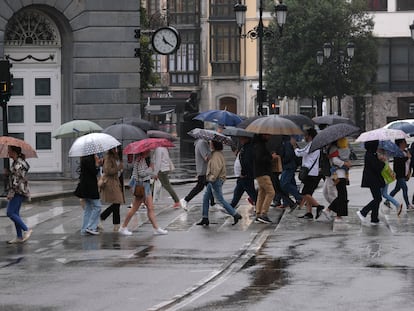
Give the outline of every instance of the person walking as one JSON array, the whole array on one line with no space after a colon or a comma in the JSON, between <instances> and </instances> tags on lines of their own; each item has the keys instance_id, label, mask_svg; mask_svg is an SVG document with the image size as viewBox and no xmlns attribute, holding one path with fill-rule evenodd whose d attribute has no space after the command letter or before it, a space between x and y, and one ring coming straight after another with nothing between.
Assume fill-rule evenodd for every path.
<instances>
[{"instance_id":1,"label":"person walking","mask_svg":"<svg viewBox=\"0 0 414 311\"><path fill-rule=\"evenodd\" d=\"M254 145L254 157L255 177L258 184L258 192L256 204L256 217L255 222L268 224L272 223L267 214L271 203L275 195L275 191L273 185L272 178L271 180L272 172L272 156L267 148L266 143L269 139L271 135L265 134L259 134L256 141Z\"/></svg>"},{"instance_id":2,"label":"person walking","mask_svg":"<svg viewBox=\"0 0 414 311\"><path fill-rule=\"evenodd\" d=\"M211 158L208 162L206 172L207 186L203 197L203 201L202 220L196 224L198 225L207 226L209 225L209 203L213 194L217 200L234 219L233 225L237 224L242 217L223 197L222 188L224 182L226 178L226 165L222 150L223 150L223 143L215 141L211 141L210 143L212 151Z\"/></svg>"},{"instance_id":3,"label":"person walking","mask_svg":"<svg viewBox=\"0 0 414 311\"><path fill-rule=\"evenodd\" d=\"M373 199L366 205L360 210L356 212L362 223L366 223L366 217L369 212L371 212L371 225L378 225L379 223L378 212L379 214L379 207L382 200L382 196L381 189L385 186L385 182L381 174L382 169L384 168L385 164L378 156L377 152L379 141L375 140L376 141L368 141L364 144L366 151L364 159L364 165L361 184L361 187L369 188L371 192Z\"/></svg>"},{"instance_id":4,"label":"person walking","mask_svg":"<svg viewBox=\"0 0 414 311\"><path fill-rule=\"evenodd\" d=\"M80 175L78 187L75 191L75 195L84 200L85 205L82 225L81 230L82 235L88 234L95 235L99 235L97 228L102 205L100 199L97 181L97 176L101 161L97 155L92 154L92 155L83 156L80 160Z\"/></svg>"},{"instance_id":5,"label":"person walking","mask_svg":"<svg viewBox=\"0 0 414 311\"><path fill-rule=\"evenodd\" d=\"M396 139L395 142L403 153L403 157L394 157L393 168L396 175L396 183L394 189L390 192L390 196L393 197L401 190L403 191L403 198L406 205L407 211L414 210L414 206L409 203L407 182L410 177L411 169L410 164L411 166L411 153L407 149L407 143L405 139ZM402 205L396 214L400 215L402 211Z\"/></svg>"},{"instance_id":6,"label":"person walking","mask_svg":"<svg viewBox=\"0 0 414 311\"><path fill-rule=\"evenodd\" d=\"M316 207L316 214L315 219L319 218L324 206L320 205L313 197L313 193L319 184L321 177L319 173L319 166L320 150L316 150L312 152L309 152L313 138L317 135L316 129L310 128L305 131L304 137L307 144L304 148L298 148L297 144L294 145L295 149L294 150L296 156L302 158L302 166L307 167L309 170L308 175L302 181L304 185L301 194L303 197L304 203L306 206L306 213L298 218L313 219L312 207Z\"/></svg>"},{"instance_id":7,"label":"person walking","mask_svg":"<svg viewBox=\"0 0 414 311\"><path fill-rule=\"evenodd\" d=\"M112 213L113 223L113 231L118 232L120 225L120 205L125 203L123 187L120 180L123 170L123 164L119 156L117 148L116 147L109 150L104 157L102 170L104 174L100 177L101 179L100 196L102 202L111 203L100 215L101 221L105 221Z\"/></svg>"},{"instance_id":8,"label":"person walking","mask_svg":"<svg viewBox=\"0 0 414 311\"><path fill-rule=\"evenodd\" d=\"M195 146L195 159L197 179L197 183L185 197L180 200L180 203L184 210L188 211L188 203L198 194L203 190L207 183L206 176L207 164L211 156L211 152L209 144L206 140L202 139L197 139L194 144ZM210 205L213 206L215 205L213 196L211 196L211 200Z\"/></svg>"},{"instance_id":9,"label":"person walking","mask_svg":"<svg viewBox=\"0 0 414 311\"><path fill-rule=\"evenodd\" d=\"M291 195L295 198L296 202L292 207L291 205L291 211L297 207L302 205L302 195L299 193L298 188L296 183L295 174L297 166L296 158L293 146L296 146L296 140L292 135L292 137L285 135L282 140L282 145L280 154L282 159L282 166L283 168L280 179L281 188L286 194ZM289 201L283 199L283 206L287 207L289 205Z\"/></svg>"},{"instance_id":10,"label":"person walking","mask_svg":"<svg viewBox=\"0 0 414 311\"><path fill-rule=\"evenodd\" d=\"M17 237L7 242L9 244L23 243L29 239L33 231L30 227L29 229L20 216L20 209L23 201L30 196L28 181L26 176L31 166L25 161L25 156L22 152L20 147L14 146L8 146L8 157L12 159L13 161L9 170L7 170L8 177L7 194L7 198L8 202L7 207L7 215L14 223Z\"/></svg>"},{"instance_id":11,"label":"person walking","mask_svg":"<svg viewBox=\"0 0 414 311\"><path fill-rule=\"evenodd\" d=\"M331 166L337 166L338 168L336 172L338 181L335 185L337 192L337 196L331 203L328 207L323 210L325 215L329 215L329 212L332 211L336 213L335 222L339 222L343 221L343 216L348 216L348 204L347 181L347 171L353 164L349 161L344 161L339 158L337 143L337 142L332 143L328 151L328 155Z\"/></svg>"},{"instance_id":12,"label":"person walking","mask_svg":"<svg viewBox=\"0 0 414 311\"><path fill-rule=\"evenodd\" d=\"M249 199L250 197L255 205L257 198L257 194L254 183L254 156L253 145L249 137L240 136L239 141L241 146L236 156L234 167L235 175L237 178L236 185L233 192L233 196L232 200L230 204L233 208L236 208L244 192L248 193Z\"/></svg>"},{"instance_id":13,"label":"person walking","mask_svg":"<svg viewBox=\"0 0 414 311\"><path fill-rule=\"evenodd\" d=\"M154 179L159 180L162 186L171 196L174 201L173 208L178 208L181 206L179 197L177 195L170 182L169 175L170 171L173 171L174 166L169 155L168 149L164 147L157 147L154 151L153 157L154 169Z\"/></svg>"},{"instance_id":14,"label":"person walking","mask_svg":"<svg viewBox=\"0 0 414 311\"><path fill-rule=\"evenodd\" d=\"M132 231L129 231L127 227L131 219L135 214L143 202L145 203L147 210L147 214L148 218L152 225L154 235L164 235L168 234L168 231L158 226L155 215L153 201L151 191L150 179L154 174L153 168L147 162L151 153L148 151L136 155L133 168L130 184L129 184L134 194L135 186L138 184L143 185L145 193L142 197L134 195L132 205L127 214L124 221L119 229L119 233L123 235L132 235Z\"/></svg>"}]
</instances>

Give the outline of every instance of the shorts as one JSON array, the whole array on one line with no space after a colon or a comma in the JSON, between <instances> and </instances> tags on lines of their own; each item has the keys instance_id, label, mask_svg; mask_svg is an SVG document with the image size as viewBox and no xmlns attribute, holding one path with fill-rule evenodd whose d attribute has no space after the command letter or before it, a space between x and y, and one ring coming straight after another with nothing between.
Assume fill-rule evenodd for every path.
<instances>
[{"instance_id":1,"label":"shorts","mask_svg":"<svg viewBox=\"0 0 414 311\"><path fill-rule=\"evenodd\" d=\"M314 192L318 186L321 178L320 176L307 176L303 183L304 183L304 185L301 194L304 195L313 195Z\"/></svg>"}]
</instances>

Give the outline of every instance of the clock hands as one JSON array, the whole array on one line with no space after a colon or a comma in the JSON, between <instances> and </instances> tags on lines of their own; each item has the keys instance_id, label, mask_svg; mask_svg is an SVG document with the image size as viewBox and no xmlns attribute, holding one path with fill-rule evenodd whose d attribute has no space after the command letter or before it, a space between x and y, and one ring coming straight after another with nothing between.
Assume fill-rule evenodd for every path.
<instances>
[{"instance_id":1,"label":"clock hands","mask_svg":"<svg viewBox=\"0 0 414 311\"><path fill-rule=\"evenodd\" d=\"M169 41L168 42L164 36L162 38L164 43L172 47L173 47L173 43L172 45Z\"/></svg>"}]
</instances>

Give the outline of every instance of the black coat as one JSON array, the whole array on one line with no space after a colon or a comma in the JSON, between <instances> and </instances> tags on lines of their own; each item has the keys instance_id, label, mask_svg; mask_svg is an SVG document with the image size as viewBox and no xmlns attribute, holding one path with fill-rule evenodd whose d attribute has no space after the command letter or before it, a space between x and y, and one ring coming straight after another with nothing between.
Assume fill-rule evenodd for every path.
<instances>
[{"instance_id":1,"label":"black coat","mask_svg":"<svg viewBox=\"0 0 414 311\"><path fill-rule=\"evenodd\" d=\"M81 158L80 167L80 180L77 188L75 191L75 195L81 198L90 199L98 199L100 198L98 189L97 180L98 167L96 167L95 156L91 155L87 156Z\"/></svg>"},{"instance_id":2,"label":"black coat","mask_svg":"<svg viewBox=\"0 0 414 311\"><path fill-rule=\"evenodd\" d=\"M377 189L385 187L385 182L381 174L381 172L385 165L384 161L379 160L376 152L367 151L365 154L364 163L363 173L362 178L361 187L370 188L377 188Z\"/></svg>"},{"instance_id":3,"label":"black coat","mask_svg":"<svg viewBox=\"0 0 414 311\"><path fill-rule=\"evenodd\" d=\"M254 145L254 163L255 177L266 176L264 175L271 176L272 174L272 157L270 152L267 148L266 143L267 142L263 140L259 138L259 139Z\"/></svg>"},{"instance_id":4,"label":"black coat","mask_svg":"<svg viewBox=\"0 0 414 311\"><path fill-rule=\"evenodd\" d=\"M254 155L253 144L249 142L243 145L240 150L239 157L240 162L241 166L241 174L243 177L250 178L254 178Z\"/></svg>"}]
</instances>

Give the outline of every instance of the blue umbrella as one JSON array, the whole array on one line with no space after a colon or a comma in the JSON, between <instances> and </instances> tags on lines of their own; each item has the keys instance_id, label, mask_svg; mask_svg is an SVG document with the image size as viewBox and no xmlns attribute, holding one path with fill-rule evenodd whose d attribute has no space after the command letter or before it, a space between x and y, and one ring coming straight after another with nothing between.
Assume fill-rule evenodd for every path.
<instances>
[{"instance_id":1,"label":"blue umbrella","mask_svg":"<svg viewBox=\"0 0 414 311\"><path fill-rule=\"evenodd\" d=\"M219 125L230 126L235 126L242 122L242 118L236 114L233 113L226 110L208 110L210 111L202 112L192 119L195 119L193 120L208 121L218 123Z\"/></svg>"},{"instance_id":2,"label":"blue umbrella","mask_svg":"<svg viewBox=\"0 0 414 311\"><path fill-rule=\"evenodd\" d=\"M414 134L414 125L408 122L400 121L402 122L397 122L389 126L388 128L401 130L408 134Z\"/></svg>"},{"instance_id":3,"label":"blue umbrella","mask_svg":"<svg viewBox=\"0 0 414 311\"><path fill-rule=\"evenodd\" d=\"M401 149L393 142L389 140L384 140L386 141L379 141L378 149L379 148L384 149L390 157L404 157L404 155Z\"/></svg>"}]
</instances>

